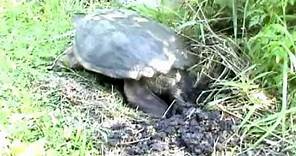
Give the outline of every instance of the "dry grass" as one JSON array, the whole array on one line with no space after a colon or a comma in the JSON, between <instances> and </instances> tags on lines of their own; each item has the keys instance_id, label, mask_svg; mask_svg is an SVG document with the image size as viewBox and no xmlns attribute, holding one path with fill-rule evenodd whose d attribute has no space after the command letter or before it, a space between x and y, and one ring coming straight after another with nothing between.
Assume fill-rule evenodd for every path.
<instances>
[{"instance_id":1,"label":"dry grass","mask_svg":"<svg viewBox=\"0 0 296 156\"><path fill-rule=\"evenodd\" d=\"M182 23L177 27L177 31L190 42L189 49L198 56L200 62L191 68L189 69L196 73L198 78L205 76L209 78L213 81L209 90L203 93L208 97L203 101L199 101L197 105L205 105L209 109L217 109L222 111L227 116L233 116L236 120L238 126L235 138L236 137L240 136L240 144L232 149L240 154L247 153L252 155L265 154L281 154L281 150L285 153L284 148L291 144L288 138L283 138L277 134L269 131L268 126L261 126L256 120L264 117L266 113L271 113L276 112L276 100L274 96L270 95L257 83L257 79L265 74L263 74L251 79L252 70L253 72L255 66L251 66L249 58L235 41L221 34L217 33L212 30L208 20L205 16L202 5L193 6L192 3L184 3L183 6L192 12L192 16L186 19L187 22ZM260 136L253 135L261 131L263 132L268 132L271 136L269 139L265 138L262 144L258 145L256 141ZM187 35L192 34L191 29L199 29L202 35L198 36Z\"/></svg>"},{"instance_id":2,"label":"dry grass","mask_svg":"<svg viewBox=\"0 0 296 156\"><path fill-rule=\"evenodd\" d=\"M55 0L42 3L33 2L13 4L0 2L7 5L0 6L1 28L0 51L3 52L1 68L0 91L4 95L0 97L1 113L0 138L1 144L0 149L5 153L15 153L19 148L30 149L35 147L49 153L68 155L72 154L81 155L99 155L109 150L105 145L107 141L107 137L110 132L108 128L117 123L129 123L135 120L150 120L141 113L126 107L119 93L111 85L104 87L97 82L97 78L86 73L80 74L74 72L58 73L45 72L46 67L54 56L62 51L70 40L69 36L71 36L69 14L79 11L89 12L99 6L110 7L110 3L103 4L92 1L66 0L62 2ZM208 91L207 99L198 104L210 109L217 109L222 111L224 116L232 116L238 125L237 132L233 137L240 137L240 144L235 147L228 147L223 154L228 155L242 154L257 155L280 155L296 148L291 140L295 140L294 136L285 133L294 131L293 122L294 108L287 109L284 115L280 112L276 113L276 99L271 95L266 94L265 89L260 87L257 83L258 77L251 79L249 75L254 70L254 66L250 66L249 59L235 42L223 35L213 31L209 23L220 19L206 19L203 8L200 3L196 6L186 1L182 6L191 15L184 17L180 14L176 15L179 22L175 23L169 23L171 19L167 9L151 12L141 12L149 16L155 16L163 22L175 27L177 32L183 35L189 43L189 49L198 56L201 61L190 69L200 78L206 75L214 81ZM286 116L290 115L291 126L289 131L281 130L274 130L273 124L280 117ZM122 147L108 151L113 154L117 152L119 156L124 151ZM191 35L193 29L199 29L200 35ZM32 95L30 87L33 83L35 89ZM225 68L217 73L216 69L221 66ZM214 155L222 155L219 151L214 151ZM175 18L176 10L172 10ZM263 137L266 133L270 137ZM130 141L140 141L138 140L126 140ZM268 113L272 115L265 116Z\"/></svg>"}]
</instances>

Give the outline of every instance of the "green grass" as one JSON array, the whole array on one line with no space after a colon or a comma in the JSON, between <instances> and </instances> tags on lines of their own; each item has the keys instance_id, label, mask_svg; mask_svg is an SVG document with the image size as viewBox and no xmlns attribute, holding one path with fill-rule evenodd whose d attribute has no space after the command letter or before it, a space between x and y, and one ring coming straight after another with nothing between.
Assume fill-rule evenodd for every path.
<instances>
[{"instance_id":1,"label":"green grass","mask_svg":"<svg viewBox=\"0 0 296 156\"><path fill-rule=\"evenodd\" d=\"M84 12L91 8L85 8L84 1L62 0L53 0L51 1L33 1L22 3L14 3L11 1L0 1L0 18L0 84L0 155L53 155L102 155L106 138L107 130L101 128L101 124L106 120L110 120L118 118L124 120L123 114L130 114L131 117L134 113L122 105L122 101L114 91L95 84L96 78L85 73L79 74L68 72L62 76L65 79L61 79L52 71L48 71L56 57L68 47L71 41L69 33L73 27L71 18L75 12ZM96 119L91 118L93 114L84 113L82 110L89 106L80 105L74 106L69 98L74 98L74 100L88 100L86 99L79 99L90 95L98 97L100 102L109 104L104 108L100 108L97 112ZM81 97L67 97L64 92L72 85L82 88L77 94L81 94ZM85 87L94 88L92 93L84 93ZM101 3L97 4L88 4L92 6L105 6L109 3ZM76 77L76 81L71 82L73 76ZM91 119L97 121L92 123L87 121ZM87 87L82 85L88 83ZM96 132L96 136L92 135Z\"/></svg>"},{"instance_id":2,"label":"green grass","mask_svg":"<svg viewBox=\"0 0 296 156\"><path fill-rule=\"evenodd\" d=\"M0 14L0 36L0 57L1 61L0 70L0 104L1 108L0 113L0 127L1 139L0 155L18 155L26 153L32 155L41 155L45 153L49 155L85 155L99 153L99 151L95 150L89 142L91 129L82 129L78 127L68 127L61 113L56 111L53 107L49 107L51 101L58 101L54 96L51 100L36 92L36 84L47 72L46 68L51 64L55 56L63 51L69 42L69 37L65 38L61 38L63 34L71 29L70 13L83 9L80 3L73 1L64 1L54 0L42 2L33 1L22 4L14 4L9 1L1 1L0 6L3 7ZM7 144L2 144L2 141Z\"/></svg>"},{"instance_id":3,"label":"green grass","mask_svg":"<svg viewBox=\"0 0 296 156\"><path fill-rule=\"evenodd\" d=\"M183 9L174 11L177 15L170 13L176 21L168 23L178 27L184 33L194 40L203 41L206 35L211 34L213 30L220 33L227 34L247 54L250 58L251 65L249 69L240 68L241 71L236 73L236 79L217 82L224 88L233 89L234 95L225 95L219 99L218 95L212 103L228 103L228 105L218 106L220 109L241 119L242 122L239 127L242 135L243 143L241 151L264 148L277 147L281 148L283 153L296 151L293 141L296 139L294 134L295 130L294 122L295 122L295 84L296 63L295 58L296 54L295 43L295 16L296 18L295 8L296 0L279 0L271 1L267 0L259 1L250 0L234 1L216 0L218 1L205 0L207 1L191 1L182 5ZM209 23L202 23L203 19ZM167 15L164 13L164 19L166 19ZM155 16L156 20L162 18ZM222 18L222 22L218 21ZM272 144L276 142L280 144Z\"/></svg>"},{"instance_id":4,"label":"green grass","mask_svg":"<svg viewBox=\"0 0 296 156\"><path fill-rule=\"evenodd\" d=\"M171 8L163 8L156 10L138 6L130 7L161 22L174 27L188 37L203 42L212 30L228 35L235 43L240 44L245 53L249 55L252 65L248 71L241 71L234 80L221 81L218 85L228 88L237 93L234 101L229 105L219 105L220 109L241 119L239 132L243 138L244 145L237 151L258 148L265 148L279 143L284 150L296 154L295 140L296 88L295 76L296 64L295 32L294 21L296 14L293 9L296 2L292 0L278 0L274 1L264 0L259 3L252 0L247 0L238 2L221 0L213 1L207 0L202 2L196 1L185 3L181 9L175 6ZM67 32L72 30L71 18L74 13L88 11L97 7L110 6L110 3L101 3L89 4L90 8L86 8L83 0L70 0L32 1L18 4L8 0L0 1L0 129L0 155L17 155L28 152L32 149L36 152L30 155L40 155L44 153L48 155L100 155L104 147L104 139L97 140L97 144L93 144L91 135L94 129L89 129L82 120L85 116L74 107L61 104L60 96L52 90L50 96L44 96L45 92L39 92L39 82L43 81L45 77L51 74L47 69L55 58L59 54L67 47L71 40ZM116 107L108 110L118 117L122 117L124 108ZM82 127L74 126L67 119L67 115L77 118ZM105 130L99 130L102 138L106 135ZM219 103L226 97L216 97ZM267 101L263 98L256 95L267 95ZM102 120L108 118L107 114L102 114ZM119 99L109 103L122 103Z\"/></svg>"}]
</instances>

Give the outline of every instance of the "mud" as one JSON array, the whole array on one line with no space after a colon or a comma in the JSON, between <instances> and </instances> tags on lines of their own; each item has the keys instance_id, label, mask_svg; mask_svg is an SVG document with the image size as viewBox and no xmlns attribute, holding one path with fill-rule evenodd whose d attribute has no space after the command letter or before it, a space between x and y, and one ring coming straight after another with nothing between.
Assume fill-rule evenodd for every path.
<instances>
[{"instance_id":1,"label":"mud","mask_svg":"<svg viewBox=\"0 0 296 156\"><path fill-rule=\"evenodd\" d=\"M131 155L164 155L177 154L173 151L183 150L183 154L187 153L187 155L209 155L214 151L219 151L225 149L226 144L230 144L234 145L235 141L233 140L227 140L234 131L234 123L230 120L222 119L220 113L216 111L204 111L197 109L192 106L186 113L175 115L169 118L155 120L151 123L141 122L135 121L131 124L121 123L115 124L109 128L112 130L108 143L112 146L124 146L126 154ZM167 154L163 154L165 150Z\"/></svg>"}]
</instances>

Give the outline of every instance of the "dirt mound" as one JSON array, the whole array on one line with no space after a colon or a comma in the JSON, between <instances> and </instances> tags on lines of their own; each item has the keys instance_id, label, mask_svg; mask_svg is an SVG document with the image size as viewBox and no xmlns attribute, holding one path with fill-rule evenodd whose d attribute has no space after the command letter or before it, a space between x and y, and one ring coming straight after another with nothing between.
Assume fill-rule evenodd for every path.
<instances>
[{"instance_id":1,"label":"dirt mound","mask_svg":"<svg viewBox=\"0 0 296 156\"><path fill-rule=\"evenodd\" d=\"M153 121L153 123L138 122L136 121L130 124L122 123L116 124L111 127L112 131L111 135L109 137L109 144L113 146L125 146L126 155L157 155L162 154L167 155L170 153L175 153L174 151L182 149L184 153L189 153L192 155L210 155L214 150L218 151L223 150L228 137L233 133L233 122L230 120L223 120L218 112L213 111L209 112L199 110L191 106L187 114L182 114L171 116L173 117Z\"/></svg>"}]
</instances>

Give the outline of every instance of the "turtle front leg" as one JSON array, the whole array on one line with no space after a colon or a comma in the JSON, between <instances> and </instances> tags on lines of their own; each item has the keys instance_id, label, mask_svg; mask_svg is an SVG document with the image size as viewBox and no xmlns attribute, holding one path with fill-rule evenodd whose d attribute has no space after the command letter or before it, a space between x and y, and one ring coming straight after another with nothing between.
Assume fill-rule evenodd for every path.
<instances>
[{"instance_id":1,"label":"turtle front leg","mask_svg":"<svg viewBox=\"0 0 296 156\"><path fill-rule=\"evenodd\" d=\"M128 101L133 107L137 107L138 108L144 112L156 117L162 117L163 115L166 111L168 107L168 105L150 90L142 81L132 80L129 79L124 81L124 92L126 96Z\"/></svg>"}]
</instances>

